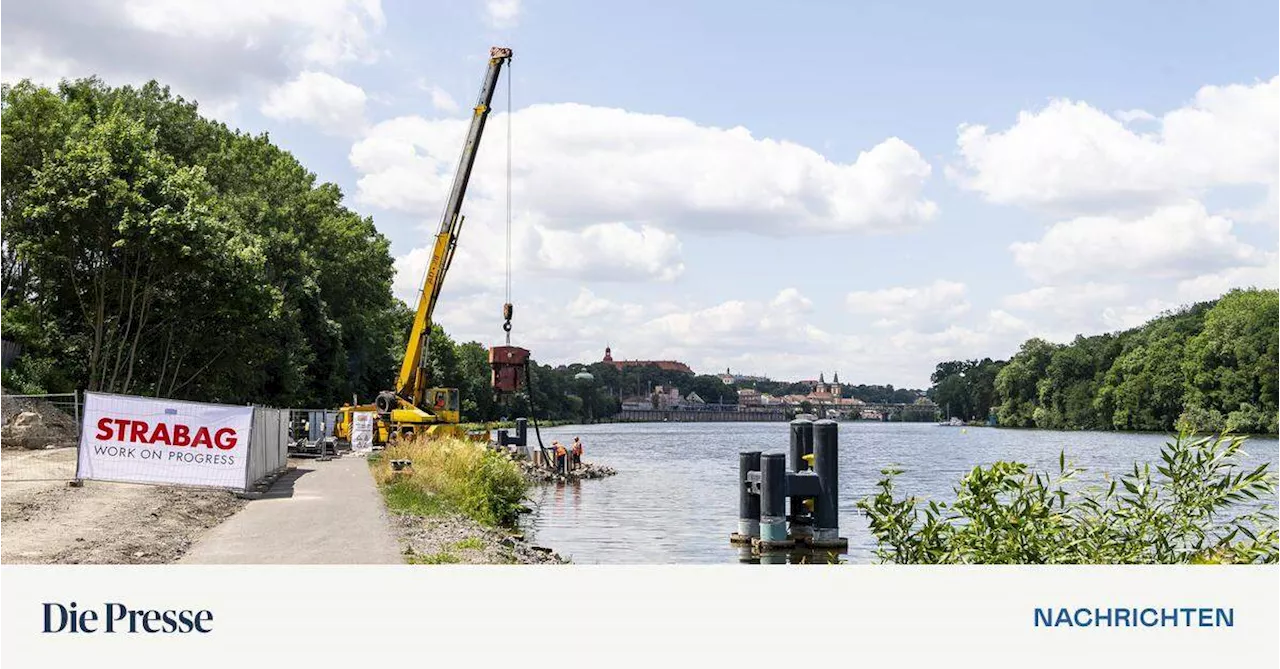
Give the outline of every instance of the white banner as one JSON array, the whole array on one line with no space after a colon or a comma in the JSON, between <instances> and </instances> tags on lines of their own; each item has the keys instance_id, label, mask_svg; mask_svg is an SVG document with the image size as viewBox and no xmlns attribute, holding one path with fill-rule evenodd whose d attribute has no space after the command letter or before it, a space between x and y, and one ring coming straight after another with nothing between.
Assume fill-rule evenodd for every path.
<instances>
[{"instance_id":1,"label":"white banner","mask_svg":"<svg viewBox=\"0 0 1280 669\"><path fill-rule=\"evenodd\" d=\"M374 412L361 411L353 413L353 420L351 434L351 439L352 447L357 450L371 450L373 445Z\"/></svg>"},{"instance_id":2,"label":"white banner","mask_svg":"<svg viewBox=\"0 0 1280 669\"><path fill-rule=\"evenodd\" d=\"M253 408L248 406L230 406L86 392L83 426L80 443L77 477L83 479L143 483L166 483L243 489L246 485L246 472Z\"/></svg>"}]
</instances>

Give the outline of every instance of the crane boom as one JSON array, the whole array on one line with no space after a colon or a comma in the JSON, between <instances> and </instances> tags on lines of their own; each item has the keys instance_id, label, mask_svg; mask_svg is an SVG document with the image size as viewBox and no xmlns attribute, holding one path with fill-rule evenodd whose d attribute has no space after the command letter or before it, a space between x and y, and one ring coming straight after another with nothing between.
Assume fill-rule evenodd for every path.
<instances>
[{"instance_id":1,"label":"crane boom","mask_svg":"<svg viewBox=\"0 0 1280 669\"><path fill-rule=\"evenodd\" d=\"M431 318L453 256L464 219L461 209L502 65L513 56L510 48L492 47L488 68L473 114L469 130L433 248L431 260L420 296L414 321L396 384L396 395L416 406L423 406L429 379L429 364L427 355Z\"/></svg>"}]
</instances>

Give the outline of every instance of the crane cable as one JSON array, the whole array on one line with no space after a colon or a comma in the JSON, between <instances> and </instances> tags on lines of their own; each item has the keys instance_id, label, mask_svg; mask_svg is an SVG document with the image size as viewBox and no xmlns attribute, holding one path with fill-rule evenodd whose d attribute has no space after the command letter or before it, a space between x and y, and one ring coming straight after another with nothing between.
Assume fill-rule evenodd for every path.
<instances>
[{"instance_id":1,"label":"crane cable","mask_svg":"<svg viewBox=\"0 0 1280 669\"><path fill-rule=\"evenodd\" d=\"M511 292L512 280L512 97L511 93L513 76L510 61L508 61L507 94L507 111L506 118L507 122L506 145L506 204L505 291L505 301L503 309L504 323L503 327L507 345L510 346L511 321L513 314L513 309Z\"/></svg>"}]
</instances>

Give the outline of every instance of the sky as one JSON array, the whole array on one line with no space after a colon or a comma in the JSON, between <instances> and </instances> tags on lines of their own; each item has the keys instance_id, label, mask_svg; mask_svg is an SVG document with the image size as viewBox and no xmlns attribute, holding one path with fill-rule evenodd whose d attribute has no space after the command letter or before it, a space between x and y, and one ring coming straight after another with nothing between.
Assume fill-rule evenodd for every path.
<instances>
[{"instance_id":1,"label":"sky","mask_svg":"<svg viewBox=\"0 0 1280 669\"><path fill-rule=\"evenodd\" d=\"M44 82L96 74L112 86L158 80L200 105L202 113L254 134L265 132L323 180L339 184L349 207L372 218L396 256L395 294L414 305L492 45L512 47L515 57L502 75L463 212L467 220L435 316L455 339L501 344L510 185L513 343L527 347L541 363L596 362L610 344L616 359L680 359L702 373L734 372L800 380L838 372L843 382L923 387L940 360L1009 357L1030 336L1059 341L1132 327L1170 309L1246 286L1276 287L1280 180L1280 91L1277 5L1257 2L858 2L477 0L445 2L354 0L9 0L0 13L0 78Z\"/></svg>"}]
</instances>

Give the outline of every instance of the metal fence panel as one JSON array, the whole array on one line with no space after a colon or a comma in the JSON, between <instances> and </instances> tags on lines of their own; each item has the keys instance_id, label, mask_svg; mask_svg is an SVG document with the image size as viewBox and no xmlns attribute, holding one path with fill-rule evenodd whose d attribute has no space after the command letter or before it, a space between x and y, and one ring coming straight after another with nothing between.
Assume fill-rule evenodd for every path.
<instances>
[{"instance_id":1,"label":"metal fence panel","mask_svg":"<svg viewBox=\"0 0 1280 669\"><path fill-rule=\"evenodd\" d=\"M50 481L71 480L75 478L76 456L81 424L80 415L81 405L78 393L22 395L4 394L0 399L0 411L3 427L0 431L3 453L0 457L0 481Z\"/></svg>"},{"instance_id":2,"label":"metal fence panel","mask_svg":"<svg viewBox=\"0 0 1280 669\"><path fill-rule=\"evenodd\" d=\"M270 475L284 470L287 463L287 451L289 440L290 417L289 410L255 407L254 411L246 476L246 482L250 486Z\"/></svg>"}]
</instances>

